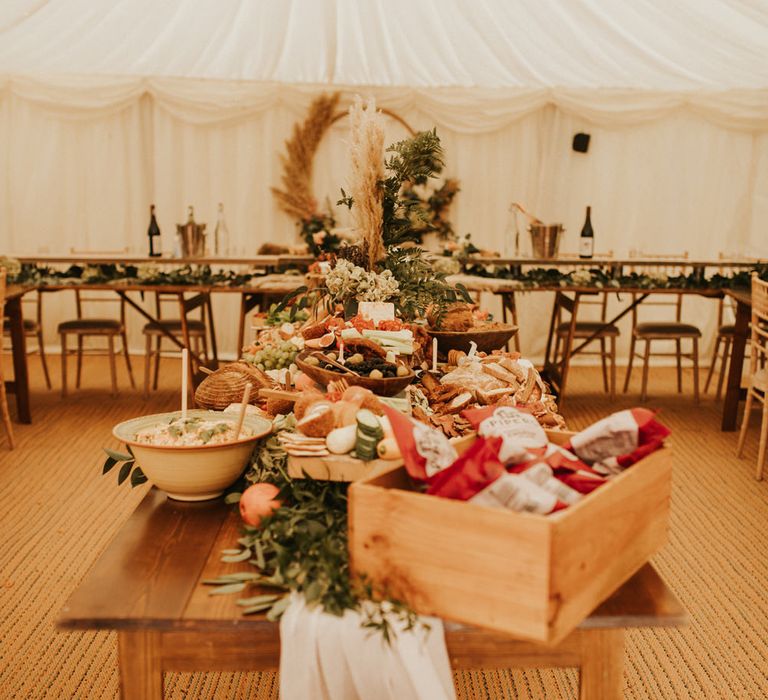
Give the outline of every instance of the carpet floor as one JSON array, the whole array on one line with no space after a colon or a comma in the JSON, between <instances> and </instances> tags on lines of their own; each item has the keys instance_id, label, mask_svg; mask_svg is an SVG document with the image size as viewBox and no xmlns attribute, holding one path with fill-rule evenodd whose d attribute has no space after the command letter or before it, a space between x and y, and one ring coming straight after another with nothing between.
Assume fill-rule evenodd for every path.
<instances>
[{"instance_id":1,"label":"carpet floor","mask_svg":"<svg viewBox=\"0 0 768 700\"><path fill-rule=\"evenodd\" d=\"M118 398L109 397L107 364L102 357L87 358L83 386L64 401L56 391L46 391L37 358L30 358L33 390L33 425L14 424L18 446L10 453L0 432L0 699L74 698L86 700L112 699L118 696L116 636L106 632L59 632L54 628L58 611L144 495L145 488L116 487L115 476L101 477L102 446L116 445L110 426L128 417L175 408L176 360L164 360L161 388L145 401L137 391L128 390L125 374L120 375L122 390ZM736 434L719 432L721 405L706 396L698 406L691 400L690 373L686 375L688 394L675 393L673 369L652 370L650 405L662 409L662 418L671 428L675 463L670 542L653 561L659 572L687 609L691 623L683 629L631 631L627 638L624 697L635 700L702 699L755 699L768 697L768 483L753 479L759 421L755 415L743 461L735 458ZM575 670L483 671L455 674L458 697L494 700L575 698L578 690ZM277 698L277 676L271 673L173 673L166 676L166 699L248 698L262 700ZM575 367L564 412L571 428L579 428L614 410L636 404L638 385L612 403L602 392L598 369ZM52 375L57 378L58 358L53 357Z\"/></svg>"}]
</instances>

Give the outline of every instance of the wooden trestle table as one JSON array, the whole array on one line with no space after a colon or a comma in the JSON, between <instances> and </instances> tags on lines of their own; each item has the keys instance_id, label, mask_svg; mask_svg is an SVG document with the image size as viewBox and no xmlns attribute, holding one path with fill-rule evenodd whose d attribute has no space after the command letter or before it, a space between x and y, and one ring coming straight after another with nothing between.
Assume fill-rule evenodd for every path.
<instances>
[{"instance_id":1,"label":"wooden trestle table","mask_svg":"<svg viewBox=\"0 0 768 700\"><path fill-rule=\"evenodd\" d=\"M260 301L271 296L283 296L304 283L304 277L293 275L266 276L262 285L255 284L240 286L208 285L166 285L131 283L96 284L92 283L68 284L38 286L32 285L12 285L8 287L6 303L7 326L10 334L15 379L6 381L7 390L16 396L18 421L22 423L31 423L31 410L29 390L26 343L23 327L23 313L21 301L24 294L33 291L48 293L70 290L113 292L150 323L160 321L143 306L128 295L132 292L159 292L178 295L182 325L180 336L175 335L160 325L160 332L179 348L188 348L193 363L214 369L219 365L214 320L210 298L212 293L241 294L241 327L246 312L252 310ZM191 349L186 323L188 314L201 306L205 310L211 350L211 357L205 362ZM191 299L184 295L192 295Z\"/></svg>"},{"instance_id":2,"label":"wooden trestle table","mask_svg":"<svg viewBox=\"0 0 768 700\"><path fill-rule=\"evenodd\" d=\"M237 594L212 596L202 580L249 569L247 564L222 564L220 550L229 548L238 540L238 519L221 500L199 503L182 503L167 499L163 493L152 488L64 606L57 623L60 630L117 630L121 696L126 700L160 700L163 695L163 672L278 670L280 650L279 626L260 615L242 617L236 604ZM551 648L479 628L446 623L446 641L452 668L461 670L523 667L579 667L581 700L615 700L622 697L622 675L625 629L637 627L673 627L685 624L686 613L651 565L645 565L560 644Z\"/></svg>"},{"instance_id":3,"label":"wooden trestle table","mask_svg":"<svg viewBox=\"0 0 768 700\"><path fill-rule=\"evenodd\" d=\"M304 283L303 276L293 276L289 280L273 284L248 285L240 287L217 285L156 285L133 283L93 284L46 286L45 290L81 289L85 290L106 289L114 291L150 322L156 320L148 311L128 297L127 292L168 291L179 294L195 292L195 297L184 301L185 314L203 304L207 306L213 361L208 365L215 367L217 363L217 350L210 304L211 293L237 293L241 295L241 329L243 316L267 295L283 295ZM735 430L739 400L743 393L740 385L751 304L748 290L720 290L707 287L676 289L646 287L634 289L624 287L620 289L603 289L602 293L617 293L631 300L633 292L637 297L605 324L615 323L650 294L661 293L690 294L718 298L726 294L737 301L736 333L730 356L728 380L723 406L722 431ZM704 279L707 270L748 269L754 265L753 261L680 260L595 258L587 260L569 258L545 259L474 257L462 261L467 266L507 266L517 269L542 267L575 268L600 268L617 278L626 270L647 267L662 268L666 265L686 268ZM210 258L188 259L72 255L56 256L38 256L19 257L23 263L52 264L70 263L89 264L139 264L148 263L164 265L231 265L259 267L268 272L290 266L305 265L312 261L312 257L291 255L257 256L250 258ZM7 311L11 336L15 376L13 381L7 383L9 391L16 394L19 421L29 423L31 416L20 295L34 287L23 289L10 286ZM492 288L487 287L489 279L461 275L475 280L475 285L465 283L471 291L494 291L500 295L523 291L558 291L577 294L594 294L595 287L566 286L553 288L541 287L520 289L511 283L507 286L499 279ZM547 361L544 366L557 384L558 368ZM170 341L181 347L186 344L170 333L163 331ZM589 338L571 350L571 355L576 354L588 344ZM200 360L193 353L193 360Z\"/></svg>"}]
</instances>

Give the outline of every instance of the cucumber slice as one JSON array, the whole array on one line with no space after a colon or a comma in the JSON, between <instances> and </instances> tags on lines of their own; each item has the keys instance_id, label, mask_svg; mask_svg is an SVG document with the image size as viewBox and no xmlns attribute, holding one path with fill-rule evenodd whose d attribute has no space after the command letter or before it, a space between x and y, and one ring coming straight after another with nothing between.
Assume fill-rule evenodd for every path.
<instances>
[{"instance_id":1,"label":"cucumber slice","mask_svg":"<svg viewBox=\"0 0 768 700\"><path fill-rule=\"evenodd\" d=\"M371 411L367 409L362 409L356 413L356 419L359 432L369 435L373 437L379 436L379 437L383 436L383 429L376 415Z\"/></svg>"}]
</instances>

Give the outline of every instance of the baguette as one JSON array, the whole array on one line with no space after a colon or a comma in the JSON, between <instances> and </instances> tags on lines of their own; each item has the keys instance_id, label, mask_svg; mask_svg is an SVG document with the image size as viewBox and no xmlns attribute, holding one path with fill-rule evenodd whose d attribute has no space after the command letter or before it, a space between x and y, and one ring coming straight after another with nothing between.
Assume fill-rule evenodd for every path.
<instances>
[{"instance_id":1,"label":"baguette","mask_svg":"<svg viewBox=\"0 0 768 700\"><path fill-rule=\"evenodd\" d=\"M528 372L528 376L524 387L517 392L515 397L518 403L527 404L531 399L531 395L536 384L536 372L533 368L529 368Z\"/></svg>"},{"instance_id":2,"label":"baguette","mask_svg":"<svg viewBox=\"0 0 768 700\"><path fill-rule=\"evenodd\" d=\"M482 371L487 374L505 383L516 387L519 383L517 377L499 364L497 363L482 364Z\"/></svg>"},{"instance_id":3,"label":"baguette","mask_svg":"<svg viewBox=\"0 0 768 700\"><path fill-rule=\"evenodd\" d=\"M508 357L504 357L497 363L502 367L512 373L516 378L519 383L523 383L526 379L526 372L518 363Z\"/></svg>"}]
</instances>

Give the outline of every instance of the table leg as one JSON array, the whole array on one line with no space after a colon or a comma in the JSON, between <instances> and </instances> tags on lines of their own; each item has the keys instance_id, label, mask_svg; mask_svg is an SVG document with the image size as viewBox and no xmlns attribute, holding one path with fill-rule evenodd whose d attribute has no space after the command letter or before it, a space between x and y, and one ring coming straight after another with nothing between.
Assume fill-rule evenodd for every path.
<instances>
[{"instance_id":1,"label":"table leg","mask_svg":"<svg viewBox=\"0 0 768 700\"><path fill-rule=\"evenodd\" d=\"M120 683L120 697L124 700L163 700L163 672L160 653L161 649L160 633L147 630L118 631L118 652Z\"/></svg>"},{"instance_id":2,"label":"table leg","mask_svg":"<svg viewBox=\"0 0 768 700\"><path fill-rule=\"evenodd\" d=\"M7 389L15 394L16 400L18 421L27 424L31 423L31 417L26 342L23 326L23 318L21 300L21 295L10 299L6 302L5 310L8 320L8 326L11 340L14 377L13 382L7 382Z\"/></svg>"},{"instance_id":3,"label":"table leg","mask_svg":"<svg viewBox=\"0 0 768 700\"><path fill-rule=\"evenodd\" d=\"M210 358L206 358L209 362L211 368L216 369L218 368L218 356L216 336L214 322L214 318L212 310L212 302L210 293L206 293L206 304L208 323L208 331L210 336L212 355L212 362ZM238 354L236 359L239 359L240 350L238 348Z\"/></svg>"},{"instance_id":4,"label":"table leg","mask_svg":"<svg viewBox=\"0 0 768 700\"><path fill-rule=\"evenodd\" d=\"M624 629L595 629L582 632L582 642L579 691L579 700L622 700L624 648Z\"/></svg>"},{"instance_id":5,"label":"table leg","mask_svg":"<svg viewBox=\"0 0 768 700\"><path fill-rule=\"evenodd\" d=\"M721 426L721 431L732 431L736 429L738 406L741 395L741 383L746 344L752 307L739 301L737 304L733 343L731 349L725 397L723 403L723 412Z\"/></svg>"}]
</instances>

